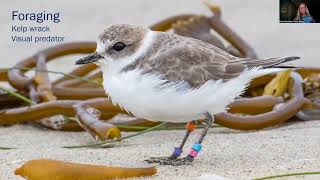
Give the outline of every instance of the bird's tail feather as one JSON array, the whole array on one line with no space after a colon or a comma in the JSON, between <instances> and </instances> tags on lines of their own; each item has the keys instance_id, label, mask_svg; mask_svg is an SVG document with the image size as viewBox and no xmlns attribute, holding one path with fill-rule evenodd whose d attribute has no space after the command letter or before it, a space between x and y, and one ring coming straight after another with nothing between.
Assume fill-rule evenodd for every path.
<instances>
[{"instance_id":1,"label":"bird's tail feather","mask_svg":"<svg viewBox=\"0 0 320 180\"><path fill-rule=\"evenodd\" d=\"M250 68L254 67L271 68L294 68L294 66L277 66L283 63L293 61L299 59L300 59L300 57L294 56L291 57L281 58L274 58L262 59L257 59L245 58L234 61L231 62L234 63L240 63L244 65L245 65Z\"/></svg>"},{"instance_id":2,"label":"bird's tail feather","mask_svg":"<svg viewBox=\"0 0 320 180\"><path fill-rule=\"evenodd\" d=\"M263 65L263 68L295 68L295 66L282 66L280 64L293 61L299 59L300 59L300 57L294 56L290 57L282 58L270 58L272 59L276 59L274 60L273 60L271 64L269 64ZM278 66L279 64L280 66Z\"/></svg>"}]
</instances>

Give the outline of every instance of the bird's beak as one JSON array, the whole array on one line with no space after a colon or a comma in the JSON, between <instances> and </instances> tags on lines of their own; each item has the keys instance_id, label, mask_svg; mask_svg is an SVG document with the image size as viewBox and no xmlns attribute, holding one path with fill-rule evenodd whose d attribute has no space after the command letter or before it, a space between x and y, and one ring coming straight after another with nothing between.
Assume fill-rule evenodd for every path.
<instances>
[{"instance_id":1,"label":"bird's beak","mask_svg":"<svg viewBox=\"0 0 320 180\"><path fill-rule=\"evenodd\" d=\"M76 65L85 64L96 62L100 59L103 58L103 57L96 52L95 52L91 54L76 61L75 63Z\"/></svg>"}]
</instances>

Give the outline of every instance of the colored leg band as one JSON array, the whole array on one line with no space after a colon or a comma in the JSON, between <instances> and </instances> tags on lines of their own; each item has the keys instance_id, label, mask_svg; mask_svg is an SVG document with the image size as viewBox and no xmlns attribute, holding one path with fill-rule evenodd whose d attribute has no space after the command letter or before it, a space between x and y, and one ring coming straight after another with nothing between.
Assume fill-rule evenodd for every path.
<instances>
[{"instance_id":1,"label":"colored leg band","mask_svg":"<svg viewBox=\"0 0 320 180\"><path fill-rule=\"evenodd\" d=\"M194 143L196 144L193 144L192 149L193 149L198 152L201 150L202 146L202 145L198 143Z\"/></svg>"},{"instance_id":2,"label":"colored leg band","mask_svg":"<svg viewBox=\"0 0 320 180\"><path fill-rule=\"evenodd\" d=\"M197 155L200 151L202 147L202 145L198 143L194 143L196 144L193 144L192 148L189 153L189 155L193 156L191 157L196 157Z\"/></svg>"},{"instance_id":3,"label":"colored leg band","mask_svg":"<svg viewBox=\"0 0 320 180\"><path fill-rule=\"evenodd\" d=\"M189 155L193 156L191 157L196 157L198 153L198 152L192 149L191 149L189 153Z\"/></svg>"},{"instance_id":4,"label":"colored leg band","mask_svg":"<svg viewBox=\"0 0 320 180\"><path fill-rule=\"evenodd\" d=\"M186 126L186 129L190 130L188 131L193 131L196 127L195 123L191 122L188 122Z\"/></svg>"},{"instance_id":5,"label":"colored leg band","mask_svg":"<svg viewBox=\"0 0 320 180\"><path fill-rule=\"evenodd\" d=\"M177 147L175 147L174 150L173 155L177 157L181 155L182 151L183 150Z\"/></svg>"}]
</instances>

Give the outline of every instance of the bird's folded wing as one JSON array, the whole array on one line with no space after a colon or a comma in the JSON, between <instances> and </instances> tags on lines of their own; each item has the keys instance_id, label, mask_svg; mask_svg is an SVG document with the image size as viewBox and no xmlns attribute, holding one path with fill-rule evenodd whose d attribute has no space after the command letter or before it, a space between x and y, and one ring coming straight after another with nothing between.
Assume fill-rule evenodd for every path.
<instances>
[{"instance_id":1,"label":"bird's folded wing","mask_svg":"<svg viewBox=\"0 0 320 180\"><path fill-rule=\"evenodd\" d=\"M184 44L184 46L176 46L168 50L160 52L155 56L151 57L143 67L146 73L150 72L154 72L158 73L169 82L178 82L185 81L193 88L199 87L209 80L221 80L225 82L238 76L244 71L253 67L270 68L285 62L287 62L299 59L299 57L276 58L262 59L241 58L235 57L216 47L203 42L193 40L198 43L194 43L192 40L190 44Z\"/></svg>"},{"instance_id":2,"label":"bird's folded wing","mask_svg":"<svg viewBox=\"0 0 320 180\"><path fill-rule=\"evenodd\" d=\"M147 63L143 68L145 73L154 72L158 73L169 82L178 82L185 81L193 88L199 87L205 83L209 80L221 80L226 81L233 78L238 76L242 72L246 69L246 65L240 63L236 63L228 64L231 60L230 57L220 53L216 53L214 50L202 47L193 46L191 47L175 47L149 59Z\"/></svg>"}]
</instances>

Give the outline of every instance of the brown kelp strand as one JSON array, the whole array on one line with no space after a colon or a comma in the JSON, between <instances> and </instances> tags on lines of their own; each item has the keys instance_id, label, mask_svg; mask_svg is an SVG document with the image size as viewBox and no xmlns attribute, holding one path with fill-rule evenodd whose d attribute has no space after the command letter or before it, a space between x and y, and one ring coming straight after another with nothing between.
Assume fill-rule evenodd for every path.
<instances>
[{"instance_id":1,"label":"brown kelp strand","mask_svg":"<svg viewBox=\"0 0 320 180\"><path fill-rule=\"evenodd\" d=\"M15 67L19 68L23 67L32 68L30 67L35 67L38 55L39 56L43 56L47 62L59 57L71 54L88 53L92 52L94 51L96 47L96 43L90 42L80 42L78 43L67 43L48 48L39 52L33 56L26 59L16 64ZM17 69L12 69L8 71L8 76L9 82L10 84L17 89L27 89L30 84L31 84L33 80L25 76L23 72L21 70Z\"/></svg>"},{"instance_id":2,"label":"brown kelp strand","mask_svg":"<svg viewBox=\"0 0 320 180\"><path fill-rule=\"evenodd\" d=\"M74 117L76 115L73 106L81 101L77 100L59 100L57 101L53 101L45 102L37 104L27 107L14 108L0 111L0 125L8 125L17 123L40 120L39 119L56 115L61 115ZM108 119L118 113L123 112L119 107L113 105L108 99L104 98L98 98L96 99L91 99L86 101L86 105L87 104L95 108L100 109L102 113L101 118Z\"/></svg>"},{"instance_id":3,"label":"brown kelp strand","mask_svg":"<svg viewBox=\"0 0 320 180\"><path fill-rule=\"evenodd\" d=\"M293 81L292 85L289 89L291 99L286 102L281 106L269 112L264 113L256 115L239 116L239 115L228 113L222 113L215 115L215 123L219 124L219 125L235 129L246 130L255 130L264 128L276 125L285 121L289 119L295 115L304 105L305 101L301 84L301 76L297 73L294 72L290 74Z\"/></svg>"},{"instance_id":4,"label":"brown kelp strand","mask_svg":"<svg viewBox=\"0 0 320 180\"><path fill-rule=\"evenodd\" d=\"M115 126L109 123L105 122L102 121L98 119L100 116L100 111L97 110L89 106L84 103L79 103L74 106L74 107L76 111L79 124L88 132L91 134L94 139L98 140L113 139L121 137L120 130Z\"/></svg>"},{"instance_id":5,"label":"brown kelp strand","mask_svg":"<svg viewBox=\"0 0 320 180\"><path fill-rule=\"evenodd\" d=\"M76 179L79 180L98 180L119 179L123 179L135 177L151 176L157 173L156 167L136 168L112 167L110 166L94 165L75 163L55 160L45 159L35 159L27 162L20 167L16 169L14 173L25 178L29 180L57 180L55 179L64 180Z\"/></svg>"}]
</instances>

